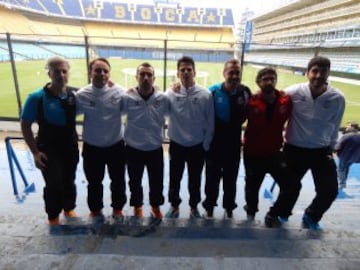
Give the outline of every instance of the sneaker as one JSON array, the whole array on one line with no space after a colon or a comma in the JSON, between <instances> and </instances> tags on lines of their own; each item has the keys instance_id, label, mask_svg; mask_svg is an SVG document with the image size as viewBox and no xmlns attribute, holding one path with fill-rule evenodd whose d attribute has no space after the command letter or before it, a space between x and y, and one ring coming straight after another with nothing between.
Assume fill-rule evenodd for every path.
<instances>
[{"instance_id":1,"label":"sneaker","mask_svg":"<svg viewBox=\"0 0 360 270\"><path fill-rule=\"evenodd\" d=\"M248 212L248 208L246 204L243 208L246 212L247 214L247 221L254 221L255 219L255 213L252 213Z\"/></svg>"},{"instance_id":2,"label":"sneaker","mask_svg":"<svg viewBox=\"0 0 360 270\"><path fill-rule=\"evenodd\" d=\"M289 217L285 216L284 217L278 216L278 220L279 219L281 223L285 223L289 221Z\"/></svg>"},{"instance_id":3,"label":"sneaker","mask_svg":"<svg viewBox=\"0 0 360 270\"><path fill-rule=\"evenodd\" d=\"M163 215L159 207L151 207L151 212L150 210L151 215L153 218L162 219L163 217Z\"/></svg>"},{"instance_id":4,"label":"sneaker","mask_svg":"<svg viewBox=\"0 0 360 270\"><path fill-rule=\"evenodd\" d=\"M306 214L304 214L302 220L302 227L307 229L314 230L322 230L322 229L318 222L315 222L311 217Z\"/></svg>"},{"instance_id":5,"label":"sneaker","mask_svg":"<svg viewBox=\"0 0 360 270\"><path fill-rule=\"evenodd\" d=\"M190 218L202 218L197 208L191 208L190 211Z\"/></svg>"},{"instance_id":6,"label":"sneaker","mask_svg":"<svg viewBox=\"0 0 360 270\"><path fill-rule=\"evenodd\" d=\"M134 216L138 218L143 218L143 211L142 206L137 206L139 207L134 207Z\"/></svg>"},{"instance_id":7,"label":"sneaker","mask_svg":"<svg viewBox=\"0 0 360 270\"><path fill-rule=\"evenodd\" d=\"M102 211L100 210L98 211L92 211L89 213L89 217L94 218L103 216Z\"/></svg>"},{"instance_id":8,"label":"sneaker","mask_svg":"<svg viewBox=\"0 0 360 270\"><path fill-rule=\"evenodd\" d=\"M204 218L210 219L214 218L213 213L213 207L206 209L206 213L204 214Z\"/></svg>"},{"instance_id":9,"label":"sneaker","mask_svg":"<svg viewBox=\"0 0 360 270\"><path fill-rule=\"evenodd\" d=\"M168 218L178 218L179 216L179 208L177 207L171 207L167 213L166 213L165 217Z\"/></svg>"},{"instance_id":10,"label":"sneaker","mask_svg":"<svg viewBox=\"0 0 360 270\"><path fill-rule=\"evenodd\" d=\"M247 221L254 221L255 219L255 215L251 214L247 214Z\"/></svg>"},{"instance_id":11,"label":"sneaker","mask_svg":"<svg viewBox=\"0 0 360 270\"><path fill-rule=\"evenodd\" d=\"M57 218L50 219L48 220L48 224L51 226L55 226L60 225L60 222L59 217L55 217Z\"/></svg>"},{"instance_id":12,"label":"sneaker","mask_svg":"<svg viewBox=\"0 0 360 270\"><path fill-rule=\"evenodd\" d=\"M224 218L227 219L232 219L233 217L233 211L232 210L228 210L226 209L224 214Z\"/></svg>"},{"instance_id":13,"label":"sneaker","mask_svg":"<svg viewBox=\"0 0 360 270\"><path fill-rule=\"evenodd\" d=\"M267 213L264 220L265 226L269 228L279 228L283 225L282 224L278 217L277 216L273 216L268 213Z\"/></svg>"},{"instance_id":14,"label":"sneaker","mask_svg":"<svg viewBox=\"0 0 360 270\"><path fill-rule=\"evenodd\" d=\"M64 210L63 212L65 217L70 218L72 218L77 217L76 212L73 210L66 211Z\"/></svg>"},{"instance_id":15,"label":"sneaker","mask_svg":"<svg viewBox=\"0 0 360 270\"><path fill-rule=\"evenodd\" d=\"M113 209L112 217L115 218L120 218L124 216L122 212L122 210L118 209Z\"/></svg>"}]
</instances>

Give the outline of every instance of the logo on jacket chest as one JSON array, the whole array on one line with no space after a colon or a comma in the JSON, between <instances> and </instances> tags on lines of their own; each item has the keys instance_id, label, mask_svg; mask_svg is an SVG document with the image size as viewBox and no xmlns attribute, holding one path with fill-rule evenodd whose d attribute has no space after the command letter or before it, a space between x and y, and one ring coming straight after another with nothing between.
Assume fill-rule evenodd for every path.
<instances>
[{"instance_id":1,"label":"logo on jacket chest","mask_svg":"<svg viewBox=\"0 0 360 270\"><path fill-rule=\"evenodd\" d=\"M237 96L236 103L238 105L244 105L245 103L244 98L240 96L238 98Z\"/></svg>"},{"instance_id":2,"label":"logo on jacket chest","mask_svg":"<svg viewBox=\"0 0 360 270\"><path fill-rule=\"evenodd\" d=\"M285 114L287 111L287 106L283 105L279 107L279 113L281 114Z\"/></svg>"},{"instance_id":3,"label":"logo on jacket chest","mask_svg":"<svg viewBox=\"0 0 360 270\"><path fill-rule=\"evenodd\" d=\"M331 102L329 99L327 102L326 100L323 104L323 108L325 109L329 109L331 106Z\"/></svg>"},{"instance_id":4,"label":"logo on jacket chest","mask_svg":"<svg viewBox=\"0 0 360 270\"><path fill-rule=\"evenodd\" d=\"M140 101L136 100L134 100L130 103L131 107L139 107L140 105Z\"/></svg>"},{"instance_id":5,"label":"logo on jacket chest","mask_svg":"<svg viewBox=\"0 0 360 270\"><path fill-rule=\"evenodd\" d=\"M181 101L185 100L185 98L178 96L175 98L176 102L183 102Z\"/></svg>"},{"instance_id":6,"label":"logo on jacket chest","mask_svg":"<svg viewBox=\"0 0 360 270\"><path fill-rule=\"evenodd\" d=\"M199 98L195 97L194 97L192 101L192 103L197 105L197 104L201 103L200 102Z\"/></svg>"},{"instance_id":7,"label":"logo on jacket chest","mask_svg":"<svg viewBox=\"0 0 360 270\"><path fill-rule=\"evenodd\" d=\"M160 108L161 106L161 102L158 100L154 102L154 107L156 108Z\"/></svg>"},{"instance_id":8,"label":"logo on jacket chest","mask_svg":"<svg viewBox=\"0 0 360 270\"><path fill-rule=\"evenodd\" d=\"M69 96L68 99L67 103L68 101L68 105L73 106L75 105L75 98L73 96Z\"/></svg>"},{"instance_id":9,"label":"logo on jacket chest","mask_svg":"<svg viewBox=\"0 0 360 270\"><path fill-rule=\"evenodd\" d=\"M224 101L223 97L219 96L217 97L216 98L216 103L223 103Z\"/></svg>"},{"instance_id":10,"label":"logo on jacket chest","mask_svg":"<svg viewBox=\"0 0 360 270\"><path fill-rule=\"evenodd\" d=\"M114 105L115 105L119 102L120 98L116 96L111 96L110 99L110 103Z\"/></svg>"}]
</instances>

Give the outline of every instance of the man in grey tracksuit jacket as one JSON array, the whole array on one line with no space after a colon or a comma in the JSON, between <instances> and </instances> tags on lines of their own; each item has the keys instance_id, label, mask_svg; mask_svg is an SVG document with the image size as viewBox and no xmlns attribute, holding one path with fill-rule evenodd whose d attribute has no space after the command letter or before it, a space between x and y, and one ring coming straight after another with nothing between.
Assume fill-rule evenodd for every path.
<instances>
[{"instance_id":1,"label":"man in grey tracksuit jacket","mask_svg":"<svg viewBox=\"0 0 360 270\"><path fill-rule=\"evenodd\" d=\"M163 218L159 207L164 203L163 188L163 172L164 168L163 159L163 150L162 146L163 140L163 130L165 122L165 118L169 109L168 97L163 93L154 89L153 84L155 80L155 74L154 69L149 63L145 62L137 67L136 78L138 82L138 87L129 90L127 94L123 96L122 111L127 115L127 119L124 136L126 147L127 166L129 178L129 183L131 195L130 200L130 206L134 206L134 215L138 217L142 217L143 194L142 179L145 166L146 166L149 180L149 197L151 208L151 215L156 218Z\"/></svg>"},{"instance_id":2,"label":"man in grey tracksuit jacket","mask_svg":"<svg viewBox=\"0 0 360 270\"><path fill-rule=\"evenodd\" d=\"M172 89L168 90L167 93L170 103L169 126L168 135L170 139L169 153L170 155L170 169L169 200L172 206L166 216L176 218L179 216L179 207L181 200L179 193L180 191L180 185L184 169L186 162L189 176L188 182L190 213L190 217L195 218L200 217L197 206L201 199L200 191L201 183L201 176L205 157L205 153L209 148L213 136L214 128L214 110L213 99L210 91L195 84L195 65L193 59L185 56L179 59L177 64L178 76L181 82L180 86L176 90Z\"/></svg>"},{"instance_id":3,"label":"man in grey tracksuit jacket","mask_svg":"<svg viewBox=\"0 0 360 270\"><path fill-rule=\"evenodd\" d=\"M83 135L83 148L82 152L84 173L88 182L88 196L87 200L90 211L90 217L101 217L103 206L103 182L106 166L112 183L110 185L111 193L111 205L113 209L113 217L120 217L123 215L122 210L126 202L125 165L123 130L121 119L120 103L124 90L117 85L109 86L108 82L110 77L110 64L107 59L102 58L98 58L90 62L89 67L89 72L92 80L91 84L84 87L76 93L76 100L77 114L84 114Z\"/></svg>"}]
</instances>

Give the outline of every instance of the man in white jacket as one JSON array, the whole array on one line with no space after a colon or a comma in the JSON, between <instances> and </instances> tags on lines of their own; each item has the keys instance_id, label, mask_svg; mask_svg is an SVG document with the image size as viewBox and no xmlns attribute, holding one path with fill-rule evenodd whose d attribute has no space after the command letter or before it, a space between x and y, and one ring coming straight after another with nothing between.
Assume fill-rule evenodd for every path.
<instances>
[{"instance_id":1,"label":"man in white jacket","mask_svg":"<svg viewBox=\"0 0 360 270\"><path fill-rule=\"evenodd\" d=\"M163 142L163 130L165 122L165 116L167 115L169 108L168 98L165 94L155 89L153 85L155 80L155 70L149 63L145 62L137 66L136 75L138 86L128 91L123 98L123 103L122 110L127 116L125 131L126 155L126 159L130 190L131 194L130 201L130 206L134 207L134 216L139 218L143 217L143 193L142 180L144 169L146 166L149 180L149 197L151 208L151 217L161 219L163 216L160 207L164 202L163 189L164 167L163 150L162 146Z\"/></svg>"},{"instance_id":2,"label":"man in white jacket","mask_svg":"<svg viewBox=\"0 0 360 270\"><path fill-rule=\"evenodd\" d=\"M330 71L330 61L327 57L317 56L309 61L307 69L307 77L309 82L292 86L286 89L292 100L293 104L293 109L286 129L285 138L284 153L294 174L290 180L288 185L297 185L299 192L301 187L300 181L310 168L313 178L315 187L316 195L312 202L305 210L302 220L303 227L316 230L321 229L319 222L324 214L330 207L332 203L336 198L338 191L336 167L333 156L334 147L336 143L341 122L345 107L345 100L343 94L338 90L332 87L327 81ZM298 194L294 195L292 203L295 204Z\"/></svg>"},{"instance_id":3,"label":"man in white jacket","mask_svg":"<svg viewBox=\"0 0 360 270\"><path fill-rule=\"evenodd\" d=\"M180 185L186 162L189 176L188 182L190 213L191 218L201 218L197 206L201 199L201 177L205 156L205 151L209 150L214 131L214 107L212 95L209 90L196 85L195 80L196 73L194 60L190 57L184 56L177 61L177 75L181 82L180 87L175 90L170 88L167 92L170 102L169 126L168 133L170 140L169 152L170 158L170 179L168 196L171 207L165 217L174 218L179 217L179 206L181 202L180 194Z\"/></svg>"},{"instance_id":4,"label":"man in white jacket","mask_svg":"<svg viewBox=\"0 0 360 270\"><path fill-rule=\"evenodd\" d=\"M88 196L87 200L90 211L90 217L101 217L103 206L103 186L102 182L104 177L105 169L107 167L111 183L110 187L111 191L111 205L113 209L113 217L117 218L123 216L122 209L126 202L125 165L123 130L121 119L121 97L125 91L116 85L110 87L108 83L110 76L111 65L105 58L98 58L90 62L89 67L89 73L92 80L90 84L79 90L76 94L76 99L77 113L84 114L83 133L83 149L82 151L84 172L88 182Z\"/></svg>"}]
</instances>

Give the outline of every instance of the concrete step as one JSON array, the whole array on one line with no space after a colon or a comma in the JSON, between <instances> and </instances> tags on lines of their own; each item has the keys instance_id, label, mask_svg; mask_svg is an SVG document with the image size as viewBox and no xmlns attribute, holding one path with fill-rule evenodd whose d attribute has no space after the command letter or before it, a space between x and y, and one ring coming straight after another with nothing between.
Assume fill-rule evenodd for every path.
<instances>
[{"instance_id":1,"label":"concrete step","mask_svg":"<svg viewBox=\"0 0 360 270\"><path fill-rule=\"evenodd\" d=\"M234 257L228 258L220 255L212 257L185 257L181 256L171 257L133 256L126 256L119 254L65 254L63 255L51 254L31 255L21 255L15 256L11 255L0 259L0 269L9 269L13 270L17 269L56 270L136 270L140 269L149 270L238 270L337 270L341 269L348 270L355 270L359 269L360 259L336 258L277 258L255 257Z\"/></svg>"},{"instance_id":2,"label":"concrete step","mask_svg":"<svg viewBox=\"0 0 360 270\"><path fill-rule=\"evenodd\" d=\"M100 221L92 222L86 219L73 219L64 225L50 227L42 222L24 222L13 224L11 218L0 223L0 240L2 244L0 248L0 255L3 259L6 254L29 256L39 254L67 255L74 254L120 254L125 256L186 257L245 257L289 259L304 258L346 258L350 260L359 259L360 249L360 231L356 230L350 231L331 230L321 231L313 231L292 226L274 229L265 228L259 221L254 222L226 220L217 220L165 219L159 224L151 223L151 218L145 218L140 221L131 217L115 221L108 217Z\"/></svg>"}]
</instances>

